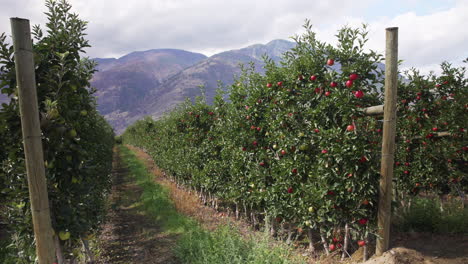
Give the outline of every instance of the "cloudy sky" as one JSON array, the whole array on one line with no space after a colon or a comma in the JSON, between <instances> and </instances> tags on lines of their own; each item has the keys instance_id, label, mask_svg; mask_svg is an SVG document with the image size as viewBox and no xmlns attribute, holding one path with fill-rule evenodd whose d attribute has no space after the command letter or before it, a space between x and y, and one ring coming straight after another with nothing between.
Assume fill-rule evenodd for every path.
<instances>
[{"instance_id":1,"label":"cloudy sky","mask_svg":"<svg viewBox=\"0 0 468 264\"><path fill-rule=\"evenodd\" d=\"M305 19L310 19L320 40L333 43L338 29L344 25L357 26L367 22L370 29L368 47L383 53L385 45L385 27L399 26L399 57L404 60L403 68L416 67L425 72L436 70L441 61L448 61L456 65L463 65L462 60L468 57L468 0L229 0L69 0L73 7L73 11L79 14L81 18L89 22L87 33L92 47L87 52L90 57L119 57L132 51L160 48L176 48L202 53L209 56L221 51L240 48L257 43L266 43L274 39L286 39L301 32ZM45 11L44 0L0 0L0 31L10 34L9 17L21 17L30 19L32 24L45 24Z\"/></svg>"}]
</instances>

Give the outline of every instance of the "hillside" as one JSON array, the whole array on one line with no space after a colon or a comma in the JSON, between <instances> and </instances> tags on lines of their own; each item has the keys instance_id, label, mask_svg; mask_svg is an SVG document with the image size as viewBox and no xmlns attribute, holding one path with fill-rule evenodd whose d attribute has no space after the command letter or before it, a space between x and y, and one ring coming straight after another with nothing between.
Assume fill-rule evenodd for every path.
<instances>
[{"instance_id":1,"label":"hillside","mask_svg":"<svg viewBox=\"0 0 468 264\"><path fill-rule=\"evenodd\" d=\"M207 58L203 55L180 50L154 50L131 53L118 59L95 59L99 64L97 72L92 81L92 85L97 88L98 108L115 129L117 133L121 132L130 124L148 115L157 118L183 101L188 97L192 99L201 94L200 86L204 86L208 101L212 100L219 82L228 85L232 83L234 76L240 74L240 63L246 64L253 62L257 70L263 71L262 55L266 54L276 61L280 60L280 55L294 46L294 43L283 40L274 40L265 45L257 44L240 49L223 52Z\"/></svg>"}]
</instances>

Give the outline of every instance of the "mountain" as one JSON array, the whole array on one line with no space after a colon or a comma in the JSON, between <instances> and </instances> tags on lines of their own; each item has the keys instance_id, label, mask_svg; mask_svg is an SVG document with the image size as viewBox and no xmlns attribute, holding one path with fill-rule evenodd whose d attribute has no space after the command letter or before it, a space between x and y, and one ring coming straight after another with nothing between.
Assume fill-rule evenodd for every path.
<instances>
[{"instance_id":1,"label":"mountain","mask_svg":"<svg viewBox=\"0 0 468 264\"><path fill-rule=\"evenodd\" d=\"M95 73L91 81L91 85L97 88L96 94L99 112L104 115L113 126L118 130L125 127L128 123L126 122L125 118L129 113L136 114L140 113L140 105L142 100L153 90L157 90L162 82L169 77L190 66L206 58L206 56L198 53L194 53L186 51L173 49L158 49L145 51L133 52L118 59L94 59L98 64L98 72Z\"/></svg>"},{"instance_id":2,"label":"mountain","mask_svg":"<svg viewBox=\"0 0 468 264\"><path fill-rule=\"evenodd\" d=\"M232 84L234 76L241 74L239 63L247 64L253 62L257 71L263 71L263 65L262 56L266 54L275 61L279 61L281 54L295 46L294 42L284 40L274 40L265 45L257 44L240 49L223 52L212 56L208 58L203 55L180 50L159 49L141 52L134 52L117 59L94 59L99 63L98 70L92 80L92 85L97 88L98 109L112 125L117 133L121 133L130 124L146 116L157 118L169 111L188 97L192 99L201 94L200 86L204 86L208 102L212 101L218 87L218 82L228 85Z\"/></svg>"}]
</instances>

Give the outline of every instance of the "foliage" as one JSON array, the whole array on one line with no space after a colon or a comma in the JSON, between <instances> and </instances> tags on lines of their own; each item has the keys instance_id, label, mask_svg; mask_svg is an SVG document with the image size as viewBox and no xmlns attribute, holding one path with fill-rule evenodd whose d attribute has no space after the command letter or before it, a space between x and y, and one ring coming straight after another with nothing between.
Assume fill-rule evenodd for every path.
<instances>
[{"instance_id":1,"label":"foliage","mask_svg":"<svg viewBox=\"0 0 468 264\"><path fill-rule=\"evenodd\" d=\"M144 148L150 153L159 166L179 181L203 193L211 194L238 207L248 208L262 218L309 228L323 235L328 241L342 235L345 223L350 224L352 240L371 239L368 235L375 232L378 193L382 120L364 115L362 108L382 104L383 77L382 56L365 48L367 37L366 25L362 29L343 28L337 33L338 43L337 47L318 41L307 22L305 35L295 37L296 47L285 53L280 66L266 57L265 75L257 74L252 66L243 68L243 72L229 89L229 101L223 100L223 94L219 94L212 105L207 105L202 97L193 102L187 101L158 121L149 118L137 122L123 134L123 142ZM455 177L458 185L467 187L462 172L453 166L441 165L450 157L458 162L466 162L466 130L463 123L466 118L467 86L463 68L458 69L442 64L444 74L440 77L423 77L416 73L400 80L399 93L403 100L422 90L426 99L416 102L399 102L399 114L396 161L413 163L411 178L398 166L396 170L396 189L401 197L415 193L414 184L424 178L438 179L431 189L445 193ZM408 138L412 144L425 138L433 122L440 124L443 119L450 120L448 126L440 127L441 131L449 130L453 136L430 141L439 142L432 147L411 146L406 152ZM434 105L435 99L444 96L441 92L452 93L455 88L459 90L451 101ZM420 127L404 117L422 115L426 123ZM433 82L443 84L438 93L432 93ZM430 113L420 112L425 107ZM436 115L432 107L439 109ZM423 162L429 156L431 162Z\"/></svg>"},{"instance_id":2,"label":"foliage","mask_svg":"<svg viewBox=\"0 0 468 264\"><path fill-rule=\"evenodd\" d=\"M76 246L81 236L96 231L102 221L105 195L110 185L109 175L112 163L113 130L97 112L95 100L89 81L95 71L95 63L81 56L84 48L89 47L88 41L84 39L86 23L70 12L71 6L65 1L50 1L46 1L48 21L46 25L47 33L44 34L38 25L33 28L34 41L33 45L39 106L46 171L53 227L56 233L70 231L71 239L62 242L66 251ZM22 246L14 246L19 253L34 247L33 241L29 199L25 174L24 159L19 111L19 102L17 96L13 48L7 44L5 35L0 36L0 77L2 92L14 97L9 104L3 104L0 110L0 147L2 151L0 155L0 201L6 204L7 209L1 216L9 219L12 232ZM27 254L23 257L18 253L18 263L24 262L29 263L34 260L34 254Z\"/></svg>"},{"instance_id":3,"label":"foliage","mask_svg":"<svg viewBox=\"0 0 468 264\"><path fill-rule=\"evenodd\" d=\"M146 215L153 217L162 227L165 233L177 234L181 235L174 250L176 255L182 263L279 263L300 263L291 260L290 251L286 248L271 245L267 238L261 237L254 237L247 239L240 236L238 230L232 226L221 226L213 232L208 231L199 226L197 222L177 212L169 196L168 190L156 183L143 163L126 147L120 145L119 150L124 162L129 169L129 174L143 190L140 198L141 202L140 209L144 211Z\"/></svg>"},{"instance_id":4,"label":"foliage","mask_svg":"<svg viewBox=\"0 0 468 264\"><path fill-rule=\"evenodd\" d=\"M441 76L430 75L424 76L414 69L407 73L408 82L399 84L402 88L399 92L398 113L399 117L397 126L398 130L397 136L400 140L395 160L398 189L408 191L414 195L424 190L439 193L445 193L450 190L457 194L468 191L468 180L466 176L468 172L468 147L466 138L467 130L466 126L468 118L468 81L465 68L455 68L446 62L441 65L442 71ZM448 136L439 136L439 132L449 132Z\"/></svg>"}]
</instances>

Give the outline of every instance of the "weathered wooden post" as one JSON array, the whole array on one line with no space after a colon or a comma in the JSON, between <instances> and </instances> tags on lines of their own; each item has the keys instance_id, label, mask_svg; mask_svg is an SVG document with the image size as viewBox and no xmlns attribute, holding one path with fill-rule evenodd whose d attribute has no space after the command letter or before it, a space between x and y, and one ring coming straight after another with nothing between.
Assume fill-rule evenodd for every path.
<instances>
[{"instance_id":1,"label":"weathered wooden post","mask_svg":"<svg viewBox=\"0 0 468 264\"><path fill-rule=\"evenodd\" d=\"M381 168L381 175L379 192L378 223L378 234L380 238L377 239L376 253L377 257L389 249L391 212L392 186L394 159L396 124L396 108L398 76L398 27L386 28L386 31L385 86L384 114Z\"/></svg>"},{"instance_id":2,"label":"weathered wooden post","mask_svg":"<svg viewBox=\"0 0 468 264\"><path fill-rule=\"evenodd\" d=\"M46 182L39 116L36 88L35 71L34 66L32 44L29 20L18 18L10 18L13 40L17 84L19 92L20 111L26 166L33 225L36 243L36 252L40 264L51 264L56 262L52 228L51 223L49 203Z\"/></svg>"}]
</instances>

